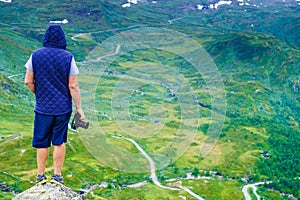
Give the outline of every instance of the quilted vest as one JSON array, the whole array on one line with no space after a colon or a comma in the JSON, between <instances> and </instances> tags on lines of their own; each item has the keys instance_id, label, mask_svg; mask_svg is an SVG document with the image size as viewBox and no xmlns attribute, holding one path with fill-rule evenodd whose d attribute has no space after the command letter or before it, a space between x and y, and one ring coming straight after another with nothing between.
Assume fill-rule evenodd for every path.
<instances>
[{"instance_id":1,"label":"quilted vest","mask_svg":"<svg viewBox=\"0 0 300 200\"><path fill-rule=\"evenodd\" d=\"M72 111L72 100L68 86L68 79L71 66L72 54L66 51L66 43L65 36L63 31L59 25L51 25L47 30L44 36L43 46L44 47L33 52L32 57L32 65L34 74L35 84L35 92L36 100L35 111L42 114L54 115L58 115L67 113Z\"/></svg>"}]
</instances>

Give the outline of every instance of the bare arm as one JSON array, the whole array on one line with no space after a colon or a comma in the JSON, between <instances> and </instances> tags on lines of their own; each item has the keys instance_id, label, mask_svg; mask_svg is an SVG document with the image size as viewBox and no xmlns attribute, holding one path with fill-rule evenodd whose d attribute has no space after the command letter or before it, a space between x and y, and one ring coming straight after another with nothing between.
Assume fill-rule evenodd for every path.
<instances>
[{"instance_id":1,"label":"bare arm","mask_svg":"<svg viewBox=\"0 0 300 200\"><path fill-rule=\"evenodd\" d=\"M35 93L35 88L34 77L34 73L31 71L27 69L26 72L25 78L24 82L28 88L29 88L32 93Z\"/></svg>"},{"instance_id":2,"label":"bare arm","mask_svg":"<svg viewBox=\"0 0 300 200\"><path fill-rule=\"evenodd\" d=\"M69 76L69 87L70 93L74 102L75 106L76 106L76 110L75 112L80 114L81 116L80 120L81 119L82 121L85 117L84 113L81 106L81 99L79 86L78 82L77 77L76 75L72 76Z\"/></svg>"}]
</instances>

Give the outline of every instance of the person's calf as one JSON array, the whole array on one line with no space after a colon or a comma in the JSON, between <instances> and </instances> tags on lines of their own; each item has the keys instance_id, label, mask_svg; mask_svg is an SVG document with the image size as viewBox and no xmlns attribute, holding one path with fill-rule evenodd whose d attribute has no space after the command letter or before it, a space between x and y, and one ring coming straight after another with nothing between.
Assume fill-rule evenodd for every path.
<instances>
[{"instance_id":1,"label":"person's calf","mask_svg":"<svg viewBox=\"0 0 300 200\"><path fill-rule=\"evenodd\" d=\"M41 175L45 173L46 165L49 153L49 149L47 148L38 148L37 151L37 160L38 174Z\"/></svg>"},{"instance_id":2,"label":"person's calf","mask_svg":"<svg viewBox=\"0 0 300 200\"><path fill-rule=\"evenodd\" d=\"M59 175L61 176L62 174L62 169L64 162L66 152L65 143L64 143L60 145L55 145L54 148L53 157L54 173L54 174Z\"/></svg>"}]
</instances>

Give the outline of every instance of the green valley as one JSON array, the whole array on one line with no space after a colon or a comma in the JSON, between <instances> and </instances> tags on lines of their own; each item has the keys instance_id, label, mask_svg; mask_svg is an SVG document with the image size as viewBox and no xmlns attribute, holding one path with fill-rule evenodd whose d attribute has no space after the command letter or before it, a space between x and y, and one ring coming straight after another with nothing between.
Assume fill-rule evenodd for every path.
<instances>
[{"instance_id":1,"label":"green valley","mask_svg":"<svg viewBox=\"0 0 300 200\"><path fill-rule=\"evenodd\" d=\"M73 53L80 71L79 78L83 104L92 127L88 130L68 131L67 155L63 172L66 186L77 192L84 191L87 199L198 199L183 189L186 188L205 199L245 199L242 189L245 185L263 182L269 183L257 185L257 193L261 199L283 199L300 198L300 72L299 29L300 7L296 1L266 3L262 1L234 1L229 5L222 5L211 9L212 1L138 1L127 7L122 7L126 2L118 0L112 1L90 1L68 0L59 2L50 0L46 2L36 1L14 1L10 3L0 2L0 161L0 182L4 185L0 191L0 199L12 199L16 193L24 191L34 185L36 173L36 152L31 146L34 112L34 97L24 84L25 64L33 50L41 47L44 32L52 20L68 20L67 24L61 24L67 36L67 50ZM158 186L150 172L151 164L139 148L125 138L132 138L155 163ZM47 168L47 175L53 174L52 157L51 153ZM204 143L213 147L206 156L202 156ZM258 198L251 188L247 191L253 200ZM201 55L194 53L199 49L192 44L198 44L203 50ZM149 30L149 34L143 34L143 30ZM202 66L200 71L195 64Z\"/></svg>"}]
</instances>

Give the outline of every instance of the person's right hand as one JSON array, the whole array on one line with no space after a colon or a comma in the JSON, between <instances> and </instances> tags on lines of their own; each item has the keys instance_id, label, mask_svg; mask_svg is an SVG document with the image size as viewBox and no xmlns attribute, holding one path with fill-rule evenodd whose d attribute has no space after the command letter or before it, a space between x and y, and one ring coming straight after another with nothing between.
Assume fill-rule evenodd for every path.
<instances>
[{"instance_id":1,"label":"person's right hand","mask_svg":"<svg viewBox=\"0 0 300 200\"><path fill-rule=\"evenodd\" d=\"M76 113L80 114L81 118L80 116L80 120L84 120L85 119L85 115L82 109L76 109L75 113Z\"/></svg>"}]
</instances>

